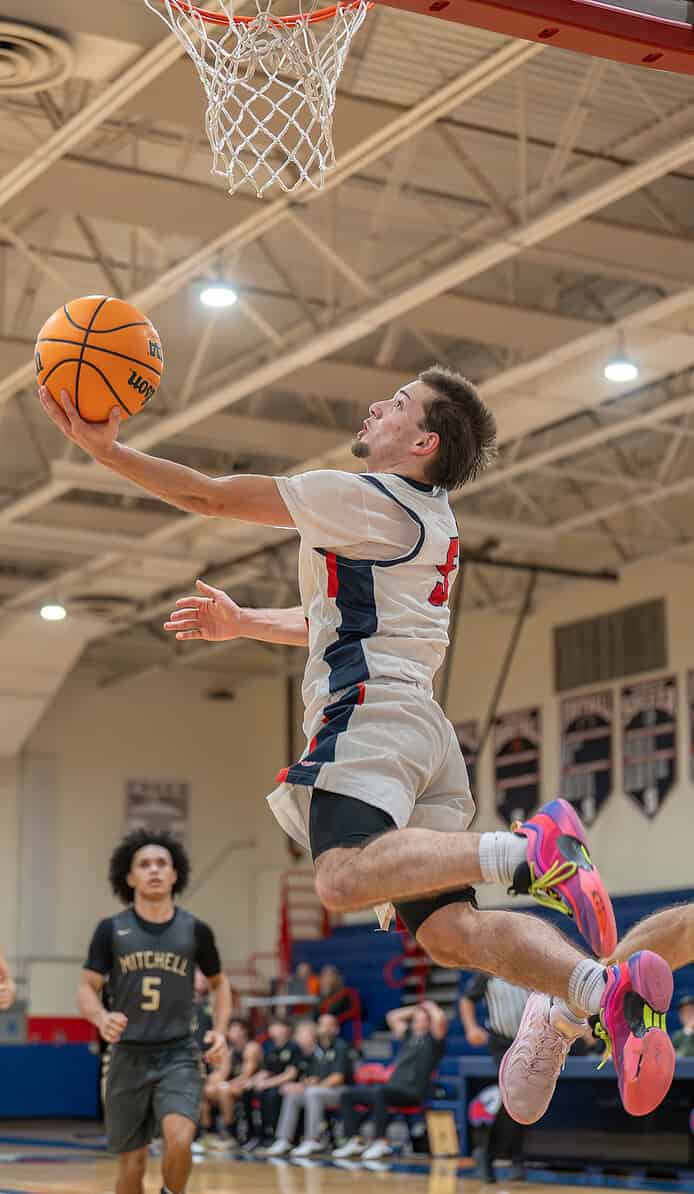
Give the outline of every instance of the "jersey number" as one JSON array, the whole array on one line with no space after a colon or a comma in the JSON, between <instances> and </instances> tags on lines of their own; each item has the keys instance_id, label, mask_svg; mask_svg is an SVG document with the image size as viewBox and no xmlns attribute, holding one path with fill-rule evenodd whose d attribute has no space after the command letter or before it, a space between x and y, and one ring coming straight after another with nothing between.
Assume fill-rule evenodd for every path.
<instances>
[{"instance_id":1,"label":"jersey number","mask_svg":"<svg viewBox=\"0 0 694 1194\"><path fill-rule=\"evenodd\" d=\"M160 1006L161 996L161 977L156 977L148 976L143 978L142 983L142 994L143 998L140 1006L141 1010L153 1012L158 1010Z\"/></svg>"},{"instance_id":2,"label":"jersey number","mask_svg":"<svg viewBox=\"0 0 694 1194\"><path fill-rule=\"evenodd\" d=\"M433 605L439 607L447 603L449 595L449 582L450 574L458 567L459 541L458 537L453 537L450 541L447 556L445 563L435 566L443 579L436 583L429 597L429 602Z\"/></svg>"}]
</instances>

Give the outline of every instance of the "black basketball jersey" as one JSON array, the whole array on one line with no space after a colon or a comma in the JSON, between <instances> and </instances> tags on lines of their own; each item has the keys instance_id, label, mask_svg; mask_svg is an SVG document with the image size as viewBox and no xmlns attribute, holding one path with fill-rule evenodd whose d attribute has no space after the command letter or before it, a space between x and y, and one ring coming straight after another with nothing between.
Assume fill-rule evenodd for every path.
<instances>
[{"instance_id":1,"label":"black basketball jersey","mask_svg":"<svg viewBox=\"0 0 694 1194\"><path fill-rule=\"evenodd\" d=\"M239 1077L242 1072L245 1050L243 1049L232 1048L230 1051L230 1069L229 1076L231 1079Z\"/></svg>"},{"instance_id":2,"label":"black basketball jersey","mask_svg":"<svg viewBox=\"0 0 694 1194\"><path fill-rule=\"evenodd\" d=\"M120 1042L124 1045L160 1045L189 1038L193 1031L195 1018L194 995L194 971L197 963L208 977L220 972L221 966L211 930L185 910L177 907L171 920L162 924L144 920L130 907L99 925L93 939L85 967L108 975L112 1011L122 1012L129 1020Z\"/></svg>"}]
</instances>

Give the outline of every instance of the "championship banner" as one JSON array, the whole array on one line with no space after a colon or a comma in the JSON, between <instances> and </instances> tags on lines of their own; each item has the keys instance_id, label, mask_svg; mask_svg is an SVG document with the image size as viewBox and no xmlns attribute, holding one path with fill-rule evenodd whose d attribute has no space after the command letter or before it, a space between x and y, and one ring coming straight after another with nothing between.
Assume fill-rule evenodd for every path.
<instances>
[{"instance_id":1,"label":"championship banner","mask_svg":"<svg viewBox=\"0 0 694 1194\"><path fill-rule=\"evenodd\" d=\"M479 722L475 720L454 723L454 728L467 769L471 791L474 795L477 789L477 770L479 739Z\"/></svg>"},{"instance_id":2,"label":"championship banner","mask_svg":"<svg viewBox=\"0 0 694 1194\"><path fill-rule=\"evenodd\" d=\"M188 836L190 805L190 784L186 782L163 780L140 779L126 781L125 798L125 830L126 834L137 828L143 828L153 831L166 831L172 834L181 842L185 842Z\"/></svg>"},{"instance_id":3,"label":"championship banner","mask_svg":"<svg viewBox=\"0 0 694 1194\"><path fill-rule=\"evenodd\" d=\"M498 816L508 824L527 819L540 804L541 772L540 764L541 712L538 707L522 711L500 715L495 719L493 735L495 790L495 799Z\"/></svg>"},{"instance_id":4,"label":"championship banner","mask_svg":"<svg viewBox=\"0 0 694 1194\"><path fill-rule=\"evenodd\" d=\"M583 821L589 825L595 820L603 805L612 793L614 764L613 753L614 695L610 689L563 699L561 703L561 779L560 794L573 805Z\"/></svg>"},{"instance_id":5,"label":"championship banner","mask_svg":"<svg viewBox=\"0 0 694 1194\"><path fill-rule=\"evenodd\" d=\"M623 738L623 778L625 793L635 801L645 815L651 818L655 816L677 779L677 679L673 676L624 687L621 694L621 715Z\"/></svg>"}]
</instances>

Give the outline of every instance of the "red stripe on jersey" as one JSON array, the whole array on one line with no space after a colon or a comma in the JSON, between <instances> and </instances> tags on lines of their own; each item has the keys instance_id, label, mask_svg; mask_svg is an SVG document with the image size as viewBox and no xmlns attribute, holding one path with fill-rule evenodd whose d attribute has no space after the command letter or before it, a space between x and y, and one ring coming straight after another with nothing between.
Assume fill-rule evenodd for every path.
<instances>
[{"instance_id":1,"label":"red stripe on jersey","mask_svg":"<svg viewBox=\"0 0 694 1194\"><path fill-rule=\"evenodd\" d=\"M335 553L326 552L326 561L328 576L328 583L327 594L329 598L337 598L338 594L339 586L337 570L337 559Z\"/></svg>"},{"instance_id":2,"label":"red stripe on jersey","mask_svg":"<svg viewBox=\"0 0 694 1194\"><path fill-rule=\"evenodd\" d=\"M359 706L363 704L365 699L366 691L366 687L364 683L359 683L358 686L359 693L357 703Z\"/></svg>"},{"instance_id":3,"label":"red stripe on jersey","mask_svg":"<svg viewBox=\"0 0 694 1194\"><path fill-rule=\"evenodd\" d=\"M318 737L316 734L312 739L309 745L309 749L308 754L312 753L316 748L318 741Z\"/></svg>"},{"instance_id":4,"label":"red stripe on jersey","mask_svg":"<svg viewBox=\"0 0 694 1194\"><path fill-rule=\"evenodd\" d=\"M275 781L278 784L285 783L287 780L289 768L285 767L278 772Z\"/></svg>"}]
</instances>

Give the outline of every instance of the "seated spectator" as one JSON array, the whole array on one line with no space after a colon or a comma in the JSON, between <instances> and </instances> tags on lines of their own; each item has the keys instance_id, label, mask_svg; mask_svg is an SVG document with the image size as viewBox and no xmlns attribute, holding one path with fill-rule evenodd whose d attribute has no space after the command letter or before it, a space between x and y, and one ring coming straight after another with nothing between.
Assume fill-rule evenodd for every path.
<instances>
[{"instance_id":1,"label":"seated spectator","mask_svg":"<svg viewBox=\"0 0 694 1194\"><path fill-rule=\"evenodd\" d=\"M419 1004L389 1012L386 1018L394 1037L403 1043L387 1083L371 1086L354 1086L345 1088L340 1099L340 1110L347 1142L333 1152L333 1158L342 1159L361 1154L364 1160L377 1160L392 1153L386 1138L389 1107L418 1105L425 1099L433 1073L444 1055L448 1021L442 1009L432 1001L423 1001ZM365 1107L374 1114L375 1138L369 1148L358 1132L360 1113L358 1107Z\"/></svg>"},{"instance_id":2,"label":"seated spectator","mask_svg":"<svg viewBox=\"0 0 694 1194\"><path fill-rule=\"evenodd\" d=\"M313 996L317 996L319 992L320 982L318 976L314 974L310 963L306 962L300 962L296 967L294 972L289 978L287 982L287 994L293 996L300 996L305 994Z\"/></svg>"},{"instance_id":3,"label":"seated spectator","mask_svg":"<svg viewBox=\"0 0 694 1194\"><path fill-rule=\"evenodd\" d=\"M340 1023L351 1010L352 1001L341 974L334 965L327 964L322 967L319 978L319 1002L317 1015L333 1014Z\"/></svg>"},{"instance_id":4,"label":"seated spectator","mask_svg":"<svg viewBox=\"0 0 694 1194\"><path fill-rule=\"evenodd\" d=\"M677 1004L682 1028L673 1034L672 1040L678 1057L694 1057L694 995L684 995Z\"/></svg>"},{"instance_id":5,"label":"seated spectator","mask_svg":"<svg viewBox=\"0 0 694 1194\"><path fill-rule=\"evenodd\" d=\"M294 1032L294 1041L301 1053L297 1065L298 1074L296 1080L284 1084L281 1088L282 1102L275 1140L265 1152L269 1157L280 1156L289 1151L291 1145L287 1137L286 1147L280 1147L284 1142L284 1137L287 1130L287 1108L298 1100L302 1100L306 1087L311 1081L317 1059L317 1024L312 1020L302 1020L297 1023ZM296 1129L295 1122L290 1135L293 1136Z\"/></svg>"},{"instance_id":6,"label":"seated spectator","mask_svg":"<svg viewBox=\"0 0 694 1194\"><path fill-rule=\"evenodd\" d=\"M287 1021L274 1017L268 1027L269 1045L266 1049L260 1070L249 1079L243 1092L243 1103L250 1136L243 1150L251 1152L260 1146L268 1147L274 1142L276 1126L281 1107L281 1087L296 1080L299 1075L302 1061L301 1051L296 1043L291 1039L292 1027ZM256 1100L260 1106L253 1107Z\"/></svg>"},{"instance_id":7,"label":"seated spectator","mask_svg":"<svg viewBox=\"0 0 694 1194\"><path fill-rule=\"evenodd\" d=\"M351 1082L355 1052L350 1045L339 1038L339 1025L334 1015L324 1014L319 1018L317 1044L310 1070L304 1082L286 1087L277 1132L277 1140L268 1152L268 1156L282 1156L290 1150L297 1129L300 1113L304 1112L304 1137L302 1143L291 1152L294 1157L308 1157L323 1149L319 1137L325 1111L338 1109L341 1092Z\"/></svg>"},{"instance_id":8,"label":"seated spectator","mask_svg":"<svg viewBox=\"0 0 694 1194\"><path fill-rule=\"evenodd\" d=\"M206 1140L208 1147L227 1149L240 1146L236 1121L239 1102L248 1083L260 1069L263 1061L263 1053L260 1044L251 1038L250 1028L245 1020L235 1017L230 1020L227 1036L230 1049L228 1066L222 1071L212 1070L205 1085L203 1107L208 1106L207 1120L209 1124L211 1110L218 1106L222 1119L222 1126L218 1134Z\"/></svg>"}]
</instances>

